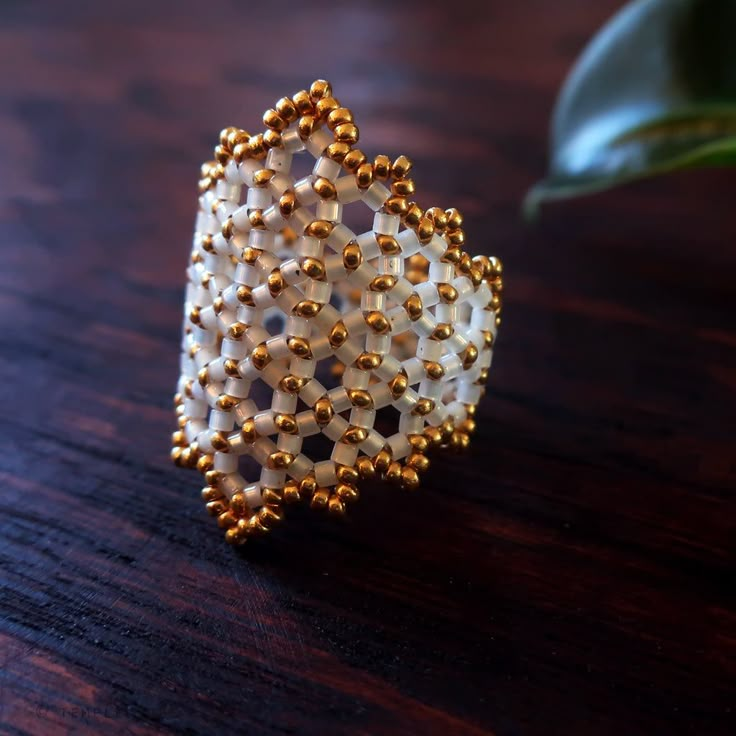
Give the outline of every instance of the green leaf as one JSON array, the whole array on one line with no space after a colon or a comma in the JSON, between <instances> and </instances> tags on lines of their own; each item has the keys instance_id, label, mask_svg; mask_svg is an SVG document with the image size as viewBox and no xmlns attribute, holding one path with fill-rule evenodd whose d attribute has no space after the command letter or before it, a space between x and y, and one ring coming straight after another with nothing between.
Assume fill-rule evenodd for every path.
<instances>
[{"instance_id":1,"label":"green leaf","mask_svg":"<svg viewBox=\"0 0 736 736\"><path fill-rule=\"evenodd\" d=\"M628 4L601 30L584 51L563 86L553 115L549 175L526 195L524 209L527 217L534 217L542 201L567 198L600 191L633 180L679 169L736 165L736 0L637 0Z\"/></svg>"}]
</instances>

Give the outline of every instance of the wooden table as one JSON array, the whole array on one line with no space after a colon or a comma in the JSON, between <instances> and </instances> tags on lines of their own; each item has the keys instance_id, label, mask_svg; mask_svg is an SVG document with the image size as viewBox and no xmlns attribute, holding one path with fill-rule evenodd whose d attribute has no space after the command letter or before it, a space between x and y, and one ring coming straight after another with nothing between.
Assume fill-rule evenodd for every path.
<instances>
[{"instance_id":1,"label":"wooden table","mask_svg":"<svg viewBox=\"0 0 736 736\"><path fill-rule=\"evenodd\" d=\"M247 10L234 1L3 3L0 13L0 158L2 429L0 559L0 733L481 734L733 734L736 687L736 246L733 173L691 173L546 210L535 229L520 222L519 199L545 168L546 126L557 87L585 40L619 3L572 0L455 4L443 10L430 3L264 4ZM223 124L257 125L264 108L322 75L332 80L337 96L355 109L366 150L412 156L424 204L456 205L465 211L471 249L504 258L507 302L490 387L470 454L438 459L416 495L370 485L345 524L297 511L269 542L234 552L203 511L196 474L174 469L168 459L184 274L195 208L197 172Z\"/></svg>"}]
</instances>

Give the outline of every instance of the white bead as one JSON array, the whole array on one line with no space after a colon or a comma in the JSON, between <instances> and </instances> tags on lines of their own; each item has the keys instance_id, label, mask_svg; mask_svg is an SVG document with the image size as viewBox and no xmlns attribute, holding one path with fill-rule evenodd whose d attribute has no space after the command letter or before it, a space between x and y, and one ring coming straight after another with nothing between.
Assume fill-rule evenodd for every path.
<instances>
[{"instance_id":1,"label":"white bead","mask_svg":"<svg viewBox=\"0 0 736 736\"><path fill-rule=\"evenodd\" d=\"M331 458L334 462L340 465L353 466L357 459L359 451L357 446L337 442L332 451Z\"/></svg>"},{"instance_id":2,"label":"white bead","mask_svg":"<svg viewBox=\"0 0 736 736\"><path fill-rule=\"evenodd\" d=\"M380 234L395 236L398 232L400 224L400 216L385 213L375 212L373 224L373 231Z\"/></svg>"},{"instance_id":3,"label":"white bead","mask_svg":"<svg viewBox=\"0 0 736 736\"><path fill-rule=\"evenodd\" d=\"M349 174L338 179L336 183L337 199L343 204L349 204L357 201L361 199L362 193L357 184L355 177Z\"/></svg>"},{"instance_id":4,"label":"white bead","mask_svg":"<svg viewBox=\"0 0 736 736\"><path fill-rule=\"evenodd\" d=\"M339 221L342 216L342 204L334 200L322 200L317 204L316 213L316 218L320 220L324 220L332 222Z\"/></svg>"},{"instance_id":5,"label":"white bead","mask_svg":"<svg viewBox=\"0 0 736 736\"><path fill-rule=\"evenodd\" d=\"M313 170L313 174L318 177L322 177L334 181L340 173L342 169L341 164L327 157L321 156L315 163Z\"/></svg>"},{"instance_id":6,"label":"white bead","mask_svg":"<svg viewBox=\"0 0 736 736\"><path fill-rule=\"evenodd\" d=\"M319 486L328 486L334 484L336 480L335 466L332 460L318 462L314 466L315 478Z\"/></svg>"},{"instance_id":7,"label":"white bead","mask_svg":"<svg viewBox=\"0 0 736 736\"><path fill-rule=\"evenodd\" d=\"M297 395L288 393L281 391L274 391L271 407L274 412L279 413L291 414L295 412L297 407L298 401Z\"/></svg>"},{"instance_id":8,"label":"white bead","mask_svg":"<svg viewBox=\"0 0 736 736\"><path fill-rule=\"evenodd\" d=\"M247 206L251 209L263 209L271 203L271 195L267 188L249 188L247 196Z\"/></svg>"},{"instance_id":9,"label":"white bead","mask_svg":"<svg viewBox=\"0 0 736 736\"><path fill-rule=\"evenodd\" d=\"M384 185L377 181L375 181L362 193L362 199L368 207L375 211L379 210L390 196L390 192Z\"/></svg>"},{"instance_id":10,"label":"white bead","mask_svg":"<svg viewBox=\"0 0 736 736\"><path fill-rule=\"evenodd\" d=\"M417 345L417 356L423 360L436 362L440 360L442 356L442 346L441 342L427 338L419 338Z\"/></svg>"}]
</instances>

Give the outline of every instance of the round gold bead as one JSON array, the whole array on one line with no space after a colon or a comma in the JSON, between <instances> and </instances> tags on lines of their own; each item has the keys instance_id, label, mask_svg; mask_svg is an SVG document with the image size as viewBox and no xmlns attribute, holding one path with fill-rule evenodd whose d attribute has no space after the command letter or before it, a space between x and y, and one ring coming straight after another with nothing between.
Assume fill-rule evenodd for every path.
<instances>
[{"instance_id":1,"label":"round gold bead","mask_svg":"<svg viewBox=\"0 0 736 736\"><path fill-rule=\"evenodd\" d=\"M260 209L254 209L248 212L248 216L252 229L265 229L265 223L263 219L263 211Z\"/></svg>"},{"instance_id":2,"label":"round gold bead","mask_svg":"<svg viewBox=\"0 0 736 736\"><path fill-rule=\"evenodd\" d=\"M364 315L365 322L372 331L378 334L387 334L391 328L391 324L387 317L380 311L371 311Z\"/></svg>"},{"instance_id":3,"label":"round gold bead","mask_svg":"<svg viewBox=\"0 0 736 736\"><path fill-rule=\"evenodd\" d=\"M429 460L424 454L418 453L414 453L407 458L407 464L414 469L419 472L423 472L427 470L429 466Z\"/></svg>"},{"instance_id":4,"label":"round gold bead","mask_svg":"<svg viewBox=\"0 0 736 736\"><path fill-rule=\"evenodd\" d=\"M254 348L250 356L251 363L258 370L262 370L271 362L271 357L265 344L261 343Z\"/></svg>"},{"instance_id":5,"label":"round gold bead","mask_svg":"<svg viewBox=\"0 0 736 736\"><path fill-rule=\"evenodd\" d=\"M382 357L380 354L371 352L363 352L355 359L355 366L362 370L374 370L378 368L382 361Z\"/></svg>"},{"instance_id":6,"label":"round gold bead","mask_svg":"<svg viewBox=\"0 0 736 736\"><path fill-rule=\"evenodd\" d=\"M373 166L369 163L362 163L357 169L355 175L357 184L360 189L367 189L373 182Z\"/></svg>"},{"instance_id":7,"label":"round gold bead","mask_svg":"<svg viewBox=\"0 0 736 736\"><path fill-rule=\"evenodd\" d=\"M298 112L295 105L291 99L287 97L283 97L278 100L275 106L276 110L281 117L288 122L292 122L296 120L298 116Z\"/></svg>"},{"instance_id":8,"label":"round gold bead","mask_svg":"<svg viewBox=\"0 0 736 736\"><path fill-rule=\"evenodd\" d=\"M450 230L454 230L462 227L463 221L462 215L460 213L456 208L450 208L445 211L448 219L448 225L447 225Z\"/></svg>"},{"instance_id":9,"label":"round gold bead","mask_svg":"<svg viewBox=\"0 0 736 736\"><path fill-rule=\"evenodd\" d=\"M395 287L397 280L396 276L389 274L379 274L371 281L368 287L371 291L378 292L387 292Z\"/></svg>"},{"instance_id":10,"label":"round gold bead","mask_svg":"<svg viewBox=\"0 0 736 736\"><path fill-rule=\"evenodd\" d=\"M405 197L397 196L391 196L385 202L383 207L385 211L391 214L402 216L408 211L408 205Z\"/></svg>"},{"instance_id":11,"label":"round gold bead","mask_svg":"<svg viewBox=\"0 0 736 736\"><path fill-rule=\"evenodd\" d=\"M411 321L417 321L423 314L423 306L422 301L418 294L414 293L409 296L403 305Z\"/></svg>"},{"instance_id":12,"label":"round gold bead","mask_svg":"<svg viewBox=\"0 0 736 736\"><path fill-rule=\"evenodd\" d=\"M222 492L218 488L207 486L201 490L200 494L202 499L206 504L213 501L224 497Z\"/></svg>"},{"instance_id":13,"label":"round gold bead","mask_svg":"<svg viewBox=\"0 0 736 736\"><path fill-rule=\"evenodd\" d=\"M221 411L230 411L234 408L240 403L240 399L230 395L226 394L221 394L218 398L215 403L217 409Z\"/></svg>"},{"instance_id":14,"label":"round gold bead","mask_svg":"<svg viewBox=\"0 0 736 736\"><path fill-rule=\"evenodd\" d=\"M197 470L203 474L213 469L214 467L214 459L213 455L209 454L202 454L199 459L197 463Z\"/></svg>"},{"instance_id":15,"label":"round gold bead","mask_svg":"<svg viewBox=\"0 0 736 736\"><path fill-rule=\"evenodd\" d=\"M359 491L353 486L347 483L338 483L335 489L336 495L343 501L348 503L357 501L359 497Z\"/></svg>"},{"instance_id":16,"label":"round gold bead","mask_svg":"<svg viewBox=\"0 0 736 736\"><path fill-rule=\"evenodd\" d=\"M229 506L230 510L238 517L243 517L251 515L251 511L247 503L245 495L243 491L236 491L231 498Z\"/></svg>"},{"instance_id":17,"label":"round gold bead","mask_svg":"<svg viewBox=\"0 0 736 736\"><path fill-rule=\"evenodd\" d=\"M303 388L306 383L306 379L290 374L288 374L281 379L278 385L279 390L292 394L296 394Z\"/></svg>"},{"instance_id":18,"label":"round gold bead","mask_svg":"<svg viewBox=\"0 0 736 736\"><path fill-rule=\"evenodd\" d=\"M325 488L321 488L313 493L310 503L311 509L319 510L326 509L330 495L329 490Z\"/></svg>"},{"instance_id":19,"label":"round gold bead","mask_svg":"<svg viewBox=\"0 0 736 736\"><path fill-rule=\"evenodd\" d=\"M430 218L423 216L420 220L416 229L417 239L424 245L428 244L432 239L435 233L435 228L433 223Z\"/></svg>"},{"instance_id":20,"label":"round gold bead","mask_svg":"<svg viewBox=\"0 0 736 736\"><path fill-rule=\"evenodd\" d=\"M410 179L401 179L403 180L394 181L391 186L391 192L395 195L405 197L413 195L415 192L415 187L414 182Z\"/></svg>"},{"instance_id":21,"label":"round gold bead","mask_svg":"<svg viewBox=\"0 0 736 736\"><path fill-rule=\"evenodd\" d=\"M212 516L218 516L228 510L228 505L226 499L219 499L210 502L206 504L206 509L208 514Z\"/></svg>"},{"instance_id":22,"label":"round gold bead","mask_svg":"<svg viewBox=\"0 0 736 736\"><path fill-rule=\"evenodd\" d=\"M218 471L214 470L210 470L205 473L205 481L209 487L210 486L214 488L220 485L223 475ZM218 495L222 495L221 493Z\"/></svg>"},{"instance_id":23,"label":"round gold bead","mask_svg":"<svg viewBox=\"0 0 736 736\"><path fill-rule=\"evenodd\" d=\"M399 179L406 177L412 167L412 163L410 159L403 154L395 159L391 167L391 173L394 178Z\"/></svg>"},{"instance_id":24,"label":"round gold bead","mask_svg":"<svg viewBox=\"0 0 736 736\"><path fill-rule=\"evenodd\" d=\"M290 337L287 341L287 346L290 351L291 352L298 357L306 359L312 358L310 343L305 338L297 337Z\"/></svg>"},{"instance_id":25,"label":"round gold bead","mask_svg":"<svg viewBox=\"0 0 736 736\"><path fill-rule=\"evenodd\" d=\"M248 444L252 444L259 436L256 430L255 422L253 418L248 418L243 423L241 429L241 433L243 441Z\"/></svg>"},{"instance_id":26,"label":"round gold bead","mask_svg":"<svg viewBox=\"0 0 736 736\"><path fill-rule=\"evenodd\" d=\"M319 100L315 105L315 113L318 118L322 120L328 117L331 112L341 107L339 103L335 98L328 96Z\"/></svg>"},{"instance_id":27,"label":"round gold bead","mask_svg":"<svg viewBox=\"0 0 736 736\"><path fill-rule=\"evenodd\" d=\"M325 149L325 153L330 159L342 164L345 158L351 149L350 144L339 142L334 142Z\"/></svg>"},{"instance_id":28,"label":"round gold bead","mask_svg":"<svg viewBox=\"0 0 736 736\"><path fill-rule=\"evenodd\" d=\"M456 302L458 298L458 294L457 289L450 284L446 283L440 283L437 288L438 293L442 301L449 304L452 304Z\"/></svg>"},{"instance_id":29,"label":"round gold bead","mask_svg":"<svg viewBox=\"0 0 736 736\"><path fill-rule=\"evenodd\" d=\"M303 90L298 92L292 97L292 101L299 115L303 115L312 113L315 110L309 93Z\"/></svg>"},{"instance_id":30,"label":"round gold bead","mask_svg":"<svg viewBox=\"0 0 736 736\"><path fill-rule=\"evenodd\" d=\"M438 323L433 332L430 339L441 340L445 340L452 336L454 331L453 327L451 323Z\"/></svg>"},{"instance_id":31,"label":"round gold bead","mask_svg":"<svg viewBox=\"0 0 736 736\"><path fill-rule=\"evenodd\" d=\"M362 264L363 260L362 252L359 245L353 241L346 245L343 250L343 265L348 271L352 271L359 267Z\"/></svg>"},{"instance_id":32,"label":"round gold bead","mask_svg":"<svg viewBox=\"0 0 736 736\"><path fill-rule=\"evenodd\" d=\"M229 442L225 433L221 431L217 430L211 432L210 439L210 443L215 450L225 453L230 450Z\"/></svg>"},{"instance_id":33,"label":"round gold bead","mask_svg":"<svg viewBox=\"0 0 736 736\"><path fill-rule=\"evenodd\" d=\"M336 469L336 475L339 481L350 486L356 484L359 479L358 471L353 467L345 465L338 465Z\"/></svg>"},{"instance_id":34,"label":"round gold bead","mask_svg":"<svg viewBox=\"0 0 736 736\"><path fill-rule=\"evenodd\" d=\"M229 510L228 510L218 515L217 519L217 523L219 528L225 529L229 529L237 525L237 517Z\"/></svg>"},{"instance_id":35,"label":"round gold bead","mask_svg":"<svg viewBox=\"0 0 736 736\"><path fill-rule=\"evenodd\" d=\"M328 511L331 515L336 517L340 517L344 516L345 512L345 506L342 500L334 495L329 498L328 503Z\"/></svg>"},{"instance_id":36,"label":"round gold bead","mask_svg":"<svg viewBox=\"0 0 736 736\"><path fill-rule=\"evenodd\" d=\"M316 401L313 408L315 419L320 426L324 426L331 421L334 415L334 410L331 402L328 398L324 397Z\"/></svg>"},{"instance_id":37,"label":"round gold bead","mask_svg":"<svg viewBox=\"0 0 736 736\"><path fill-rule=\"evenodd\" d=\"M258 134L249 138L247 145L248 149L248 157L259 160L264 159L267 154L266 146L264 145L263 136L262 134Z\"/></svg>"},{"instance_id":38,"label":"round gold bead","mask_svg":"<svg viewBox=\"0 0 736 736\"><path fill-rule=\"evenodd\" d=\"M311 496L315 493L317 489L317 485L315 477L312 475L308 475L301 480L299 485L300 489L300 493L306 496Z\"/></svg>"},{"instance_id":39,"label":"round gold bead","mask_svg":"<svg viewBox=\"0 0 736 736\"><path fill-rule=\"evenodd\" d=\"M416 469L412 467L404 467L401 471L401 485L410 490L416 489L419 485L419 476Z\"/></svg>"},{"instance_id":40,"label":"round gold bead","mask_svg":"<svg viewBox=\"0 0 736 736\"><path fill-rule=\"evenodd\" d=\"M286 286L284 279L279 269L277 268L270 273L267 279L267 284L270 295L275 298L281 293Z\"/></svg>"},{"instance_id":41,"label":"round gold bead","mask_svg":"<svg viewBox=\"0 0 736 736\"><path fill-rule=\"evenodd\" d=\"M344 158L342 164L347 171L353 173L366 161L366 157L364 153L358 149L352 149Z\"/></svg>"},{"instance_id":42,"label":"round gold bead","mask_svg":"<svg viewBox=\"0 0 736 736\"><path fill-rule=\"evenodd\" d=\"M381 475L387 471L391 462L391 455L388 450L384 449L378 452L373 459L374 470Z\"/></svg>"},{"instance_id":43,"label":"round gold bead","mask_svg":"<svg viewBox=\"0 0 736 736\"><path fill-rule=\"evenodd\" d=\"M420 434L409 435L409 441L412 448L416 453L422 453L426 452L429 446L429 442L425 436Z\"/></svg>"},{"instance_id":44,"label":"round gold bead","mask_svg":"<svg viewBox=\"0 0 736 736\"><path fill-rule=\"evenodd\" d=\"M172 461L176 466L180 466L181 464L182 448L178 446L171 448L170 456Z\"/></svg>"},{"instance_id":45,"label":"round gold bead","mask_svg":"<svg viewBox=\"0 0 736 736\"><path fill-rule=\"evenodd\" d=\"M445 376L445 370L441 363L432 361L427 361L429 362L425 362L425 370L427 377L433 380L439 380Z\"/></svg>"},{"instance_id":46,"label":"round gold bead","mask_svg":"<svg viewBox=\"0 0 736 736\"><path fill-rule=\"evenodd\" d=\"M344 344L348 337L348 331L345 325L342 321L338 321L331 329L328 338L331 348L337 348Z\"/></svg>"},{"instance_id":47,"label":"round gold bead","mask_svg":"<svg viewBox=\"0 0 736 736\"><path fill-rule=\"evenodd\" d=\"M236 297L240 303L248 306L255 307L255 302L252 295L252 287L248 286L244 284L238 286L236 293Z\"/></svg>"},{"instance_id":48,"label":"round gold bead","mask_svg":"<svg viewBox=\"0 0 736 736\"><path fill-rule=\"evenodd\" d=\"M371 459L366 456L360 456L356 462L356 468L359 474L362 479L369 479L374 477L376 470Z\"/></svg>"},{"instance_id":49,"label":"round gold bead","mask_svg":"<svg viewBox=\"0 0 736 736\"><path fill-rule=\"evenodd\" d=\"M416 405L412 411L412 414L420 416L426 416L434 410L435 406L435 402L431 399L424 397L420 397L417 401Z\"/></svg>"},{"instance_id":50,"label":"round gold bead","mask_svg":"<svg viewBox=\"0 0 736 736\"><path fill-rule=\"evenodd\" d=\"M277 507L271 506L264 506L259 509L257 515L258 521L267 529L271 529L283 519L283 514Z\"/></svg>"},{"instance_id":51,"label":"round gold bead","mask_svg":"<svg viewBox=\"0 0 736 736\"><path fill-rule=\"evenodd\" d=\"M281 504L283 500L283 493L281 489L275 488L263 488L261 495L265 504L273 506Z\"/></svg>"},{"instance_id":52,"label":"round gold bead","mask_svg":"<svg viewBox=\"0 0 736 736\"><path fill-rule=\"evenodd\" d=\"M405 392L408 387L408 378L406 374L402 372L397 374L388 384L389 389L394 400L400 398Z\"/></svg>"},{"instance_id":53,"label":"round gold bead","mask_svg":"<svg viewBox=\"0 0 736 736\"><path fill-rule=\"evenodd\" d=\"M478 357L479 353L477 348L474 343L469 343L462 355L463 363L463 368L466 370L470 368L476 361Z\"/></svg>"},{"instance_id":54,"label":"round gold bead","mask_svg":"<svg viewBox=\"0 0 736 736\"><path fill-rule=\"evenodd\" d=\"M315 103L324 98L328 98L332 96L332 89L331 85L327 80L321 79L317 79L311 84L309 92L309 99L314 103Z\"/></svg>"},{"instance_id":55,"label":"round gold bead","mask_svg":"<svg viewBox=\"0 0 736 736\"><path fill-rule=\"evenodd\" d=\"M436 427L426 427L424 430L424 435L428 441L430 446L435 447L441 445L443 439L441 431Z\"/></svg>"},{"instance_id":56,"label":"round gold bead","mask_svg":"<svg viewBox=\"0 0 736 736\"><path fill-rule=\"evenodd\" d=\"M353 145L359 140L359 129L354 123L345 123L337 126L334 131L335 140Z\"/></svg>"},{"instance_id":57,"label":"round gold bead","mask_svg":"<svg viewBox=\"0 0 736 736\"><path fill-rule=\"evenodd\" d=\"M334 183L328 179L323 177L317 177L312 184L312 187L316 194L323 199L328 200L335 199L337 192Z\"/></svg>"},{"instance_id":58,"label":"round gold bead","mask_svg":"<svg viewBox=\"0 0 736 736\"><path fill-rule=\"evenodd\" d=\"M394 483L400 483L402 478L402 467L400 462L396 461L392 461L386 471L385 476L388 481Z\"/></svg>"},{"instance_id":59,"label":"round gold bead","mask_svg":"<svg viewBox=\"0 0 736 736\"><path fill-rule=\"evenodd\" d=\"M280 196L278 205L280 214L286 218L290 217L294 210L297 208L298 204L295 194L292 190L287 190Z\"/></svg>"},{"instance_id":60,"label":"round gold bead","mask_svg":"<svg viewBox=\"0 0 736 736\"><path fill-rule=\"evenodd\" d=\"M368 435L368 431L364 428L351 426L343 434L341 440L343 443L354 445L359 444L367 439Z\"/></svg>"},{"instance_id":61,"label":"round gold bead","mask_svg":"<svg viewBox=\"0 0 736 736\"><path fill-rule=\"evenodd\" d=\"M379 155L375 157L373 165L375 178L384 181L390 177L391 173L391 162L388 156L384 155Z\"/></svg>"},{"instance_id":62,"label":"round gold bead","mask_svg":"<svg viewBox=\"0 0 736 736\"><path fill-rule=\"evenodd\" d=\"M401 248L395 237L384 234L376 234L376 240L383 255L397 255L401 253Z\"/></svg>"},{"instance_id":63,"label":"round gold bead","mask_svg":"<svg viewBox=\"0 0 736 736\"><path fill-rule=\"evenodd\" d=\"M282 131L287 127L288 121L281 117L277 111L273 109L269 109L264 113L263 122L267 127L277 131Z\"/></svg>"},{"instance_id":64,"label":"round gold bead","mask_svg":"<svg viewBox=\"0 0 736 736\"><path fill-rule=\"evenodd\" d=\"M371 409L374 405L373 399L371 395L368 391L360 389L348 389L347 393L350 400L353 405L359 408L364 408Z\"/></svg>"},{"instance_id":65,"label":"round gold bead","mask_svg":"<svg viewBox=\"0 0 736 736\"><path fill-rule=\"evenodd\" d=\"M408 203L407 209L402 218L406 226L413 229L418 227L424 214L423 210L418 206L416 202Z\"/></svg>"},{"instance_id":66,"label":"round gold bead","mask_svg":"<svg viewBox=\"0 0 736 736\"><path fill-rule=\"evenodd\" d=\"M285 503L292 504L299 502L301 499L299 485L294 481L287 481L283 490L283 498Z\"/></svg>"},{"instance_id":67,"label":"round gold bead","mask_svg":"<svg viewBox=\"0 0 736 736\"><path fill-rule=\"evenodd\" d=\"M316 258L307 257L302 260L302 268L305 274L311 278L317 280L321 280L325 275L325 267L323 261Z\"/></svg>"},{"instance_id":68,"label":"round gold bead","mask_svg":"<svg viewBox=\"0 0 736 736\"><path fill-rule=\"evenodd\" d=\"M298 434L298 425L295 416L296 415L280 413L275 415L274 419L274 423L279 432L286 434Z\"/></svg>"},{"instance_id":69,"label":"round gold bead","mask_svg":"<svg viewBox=\"0 0 736 736\"><path fill-rule=\"evenodd\" d=\"M327 125L330 130L334 131L336 127L342 124L354 122L352 113L348 108L340 107L336 107L330 111L327 117Z\"/></svg>"},{"instance_id":70,"label":"round gold bead","mask_svg":"<svg viewBox=\"0 0 736 736\"><path fill-rule=\"evenodd\" d=\"M312 300L303 300L298 302L293 311L297 316L305 318L313 317L318 314L322 307L321 304Z\"/></svg>"},{"instance_id":71,"label":"round gold bead","mask_svg":"<svg viewBox=\"0 0 736 736\"><path fill-rule=\"evenodd\" d=\"M299 118L297 126L298 133L301 140L306 141L311 136L315 129L316 119L313 115L307 114Z\"/></svg>"},{"instance_id":72,"label":"round gold bead","mask_svg":"<svg viewBox=\"0 0 736 736\"><path fill-rule=\"evenodd\" d=\"M334 224L326 220L314 220L305 228L305 234L309 236L324 240L328 238L332 232Z\"/></svg>"}]
</instances>

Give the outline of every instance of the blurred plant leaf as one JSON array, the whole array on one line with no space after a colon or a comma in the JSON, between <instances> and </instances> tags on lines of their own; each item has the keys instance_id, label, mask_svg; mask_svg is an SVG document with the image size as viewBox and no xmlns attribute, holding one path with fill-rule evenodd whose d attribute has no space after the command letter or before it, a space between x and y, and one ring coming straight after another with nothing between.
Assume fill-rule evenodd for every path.
<instances>
[{"instance_id":1,"label":"blurred plant leaf","mask_svg":"<svg viewBox=\"0 0 736 736\"><path fill-rule=\"evenodd\" d=\"M526 216L534 218L541 202L600 191L636 179L685 168L736 165L736 0L635 0L614 16L588 45L565 82L557 101L551 128L550 174L527 194L524 205Z\"/></svg>"}]
</instances>

